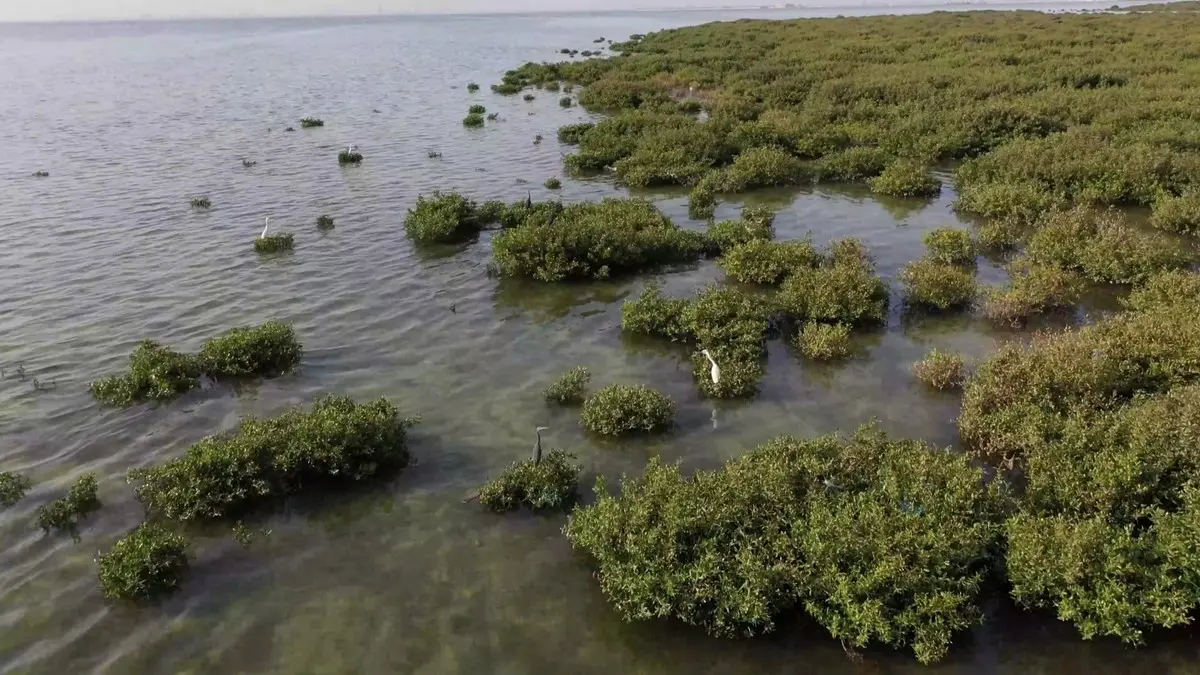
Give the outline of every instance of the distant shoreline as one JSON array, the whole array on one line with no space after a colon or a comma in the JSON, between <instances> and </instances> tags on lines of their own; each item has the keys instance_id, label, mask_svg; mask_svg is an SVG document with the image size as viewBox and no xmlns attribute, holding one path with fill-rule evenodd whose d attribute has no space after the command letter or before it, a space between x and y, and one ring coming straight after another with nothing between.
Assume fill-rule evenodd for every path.
<instances>
[{"instance_id":1,"label":"distant shoreline","mask_svg":"<svg viewBox=\"0 0 1200 675\"><path fill-rule=\"evenodd\" d=\"M980 0L973 2L954 2L950 3L920 2L889 3L867 2L850 5L809 4L801 3L770 3L753 6L653 7L619 10L448 12L369 13L294 15L195 16L163 17L155 16L59 20L0 20L0 26L155 23L270 21L311 21L400 20L418 18L454 17L459 18L505 16L615 16L634 14L675 13L713 13L746 12L788 15L793 19L797 13L814 16L900 14L912 14L939 11L965 11L980 10L1011 11L1015 10L1044 11L1105 10L1117 5L1127 8L1150 4L1163 4L1152 0L1114 2L1110 0L1095 0L1008 2L1001 0Z\"/></svg>"}]
</instances>

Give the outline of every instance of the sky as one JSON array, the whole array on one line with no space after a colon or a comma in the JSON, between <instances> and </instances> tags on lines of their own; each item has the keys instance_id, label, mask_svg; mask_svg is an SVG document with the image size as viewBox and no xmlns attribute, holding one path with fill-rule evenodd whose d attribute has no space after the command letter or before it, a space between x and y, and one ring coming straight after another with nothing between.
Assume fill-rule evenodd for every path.
<instances>
[{"instance_id":1,"label":"sky","mask_svg":"<svg viewBox=\"0 0 1200 675\"><path fill-rule=\"evenodd\" d=\"M43 21L210 17L335 15L423 13L620 10L628 9L733 6L757 7L766 4L804 1L800 0L413 0L0 0L0 21ZM809 0L810 4L837 5L839 0L823 0L818 3ZM846 4L862 4L861 0Z\"/></svg>"}]
</instances>

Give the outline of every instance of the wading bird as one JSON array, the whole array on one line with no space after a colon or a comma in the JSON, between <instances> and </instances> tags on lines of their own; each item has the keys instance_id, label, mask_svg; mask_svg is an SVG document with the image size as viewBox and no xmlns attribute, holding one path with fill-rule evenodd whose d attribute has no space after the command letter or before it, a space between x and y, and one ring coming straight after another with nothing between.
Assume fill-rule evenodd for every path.
<instances>
[{"instance_id":1,"label":"wading bird","mask_svg":"<svg viewBox=\"0 0 1200 675\"><path fill-rule=\"evenodd\" d=\"M714 385L719 384L721 372L719 367L708 350L704 348L701 352L711 364L712 367L710 373L711 379Z\"/></svg>"},{"instance_id":2,"label":"wading bird","mask_svg":"<svg viewBox=\"0 0 1200 675\"><path fill-rule=\"evenodd\" d=\"M537 438L532 457L534 464L539 464L542 456L542 451L541 432L550 428L545 427L537 427L535 431Z\"/></svg>"},{"instance_id":3,"label":"wading bird","mask_svg":"<svg viewBox=\"0 0 1200 675\"><path fill-rule=\"evenodd\" d=\"M264 219L264 228L259 238L266 238L269 226L270 216L266 216Z\"/></svg>"}]
</instances>

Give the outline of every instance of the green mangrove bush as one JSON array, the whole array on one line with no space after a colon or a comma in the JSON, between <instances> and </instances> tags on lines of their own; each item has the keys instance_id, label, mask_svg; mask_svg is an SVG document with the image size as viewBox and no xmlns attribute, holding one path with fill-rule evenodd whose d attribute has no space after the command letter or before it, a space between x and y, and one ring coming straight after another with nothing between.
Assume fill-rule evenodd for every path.
<instances>
[{"instance_id":1,"label":"green mangrove bush","mask_svg":"<svg viewBox=\"0 0 1200 675\"><path fill-rule=\"evenodd\" d=\"M944 264L970 266L974 264L976 259L975 245L969 231L955 228L940 228L927 232L922 239L927 251L927 258L933 261Z\"/></svg>"},{"instance_id":2,"label":"green mangrove bush","mask_svg":"<svg viewBox=\"0 0 1200 675\"><path fill-rule=\"evenodd\" d=\"M14 505L24 498L25 494L32 486L32 482L28 477L12 472L0 472L0 506L9 507Z\"/></svg>"},{"instance_id":3,"label":"green mangrove bush","mask_svg":"<svg viewBox=\"0 0 1200 675\"><path fill-rule=\"evenodd\" d=\"M821 257L810 241L779 242L759 240L753 240L730 248L721 259L720 264L728 278L741 283L767 284L771 285L780 283L789 275L799 268L815 268L821 261Z\"/></svg>"},{"instance_id":4,"label":"green mangrove bush","mask_svg":"<svg viewBox=\"0 0 1200 675\"><path fill-rule=\"evenodd\" d=\"M497 513L512 511L524 506L532 511L569 510L574 504L577 497L579 476L583 468L571 462L573 456L561 450L550 450L537 464L531 458L515 462L502 472L500 476L483 486L479 493L479 501L486 507Z\"/></svg>"},{"instance_id":5,"label":"green mangrove bush","mask_svg":"<svg viewBox=\"0 0 1200 675\"><path fill-rule=\"evenodd\" d=\"M190 207L198 209L206 209L211 208L212 204L211 200L206 196L201 197L190 199Z\"/></svg>"},{"instance_id":6,"label":"green mangrove bush","mask_svg":"<svg viewBox=\"0 0 1200 675\"><path fill-rule=\"evenodd\" d=\"M1076 273L1056 267L1034 264L1026 257L1013 260L1008 266L1010 278L1008 285L1002 288L989 288L984 291L981 305L984 316L996 322L1019 326L1034 316L1073 308L1078 302L1085 288L1084 280Z\"/></svg>"},{"instance_id":7,"label":"green mangrove bush","mask_svg":"<svg viewBox=\"0 0 1200 675\"><path fill-rule=\"evenodd\" d=\"M561 180L552 176L545 181L544 185L547 189L556 190L560 189L562 185Z\"/></svg>"},{"instance_id":8,"label":"green mangrove bush","mask_svg":"<svg viewBox=\"0 0 1200 675\"><path fill-rule=\"evenodd\" d=\"M474 82L469 82L466 86L467 91L471 93L477 92L481 88L478 84Z\"/></svg>"},{"instance_id":9,"label":"green mangrove bush","mask_svg":"<svg viewBox=\"0 0 1200 675\"><path fill-rule=\"evenodd\" d=\"M1177 195L1164 194L1155 199L1149 223L1155 227L1168 231L1192 235L1200 234L1200 188L1193 187L1183 194Z\"/></svg>"},{"instance_id":10,"label":"green mangrove bush","mask_svg":"<svg viewBox=\"0 0 1200 675\"><path fill-rule=\"evenodd\" d=\"M559 103L560 107L565 108L570 108L573 104L573 100L571 96L564 96L559 99Z\"/></svg>"},{"instance_id":11,"label":"green mangrove bush","mask_svg":"<svg viewBox=\"0 0 1200 675\"><path fill-rule=\"evenodd\" d=\"M190 566L186 552L190 542L182 536L154 523L143 523L134 530L117 541L107 553L100 554L97 558L100 582L106 597L116 600L144 602L166 596L178 590Z\"/></svg>"},{"instance_id":12,"label":"green mangrove bush","mask_svg":"<svg viewBox=\"0 0 1200 675\"><path fill-rule=\"evenodd\" d=\"M168 400L197 387L201 376L224 377L274 376L294 371L299 366L302 350L292 327L277 321L269 321L256 327L235 328L220 336L206 341L198 355L193 356L174 351L151 340L143 340L130 356L130 368L128 374L110 376L91 383L91 393L102 404L117 407L126 407L140 402Z\"/></svg>"},{"instance_id":13,"label":"green mangrove bush","mask_svg":"<svg viewBox=\"0 0 1200 675\"><path fill-rule=\"evenodd\" d=\"M933 449L916 441L892 440L874 428L864 428L848 440L832 436L806 440L785 436L764 445L714 471L700 471L686 479L678 468L653 459L642 476L625 476L619 496L612 494L603 478L597 480L595 504L574 510L564 531L573 546L592 560L602 591L626 621L673 618L719 636L745 636L772 632L780 616L803 610L838 639L859 647L877 643L912 649L922 663L944 658L953 636L979 622L978 595L988 572L989 558L1000 537L1000 517L1006 502L997 482L983 488L983 472L962 455Z\"/></svg>"},{"instance_id":14,"label":"green mangrove bush","mask_svg":"<svg viewBox=\"0 0 1200 675\"><path fill-rule=\"evenodd\" d=\"M572 145L578 145L581 141L583 136L596 125L589 122L567 125L559 128L557 134L558 140L562 143Z\"/></svg>"},{"instance_id":15,"label":"green mangrove bush","mask_svg":"<svg viewBox=\"0 0 1200 675\"><path fill-rule=\"evenodd\" d=\"M276 232L255 239L254 244L255 251L259 253L274 253L290 251L294 250L294 234L289 232Z\"/></svg>"},{"instance_id":16,"label":"green mangrove bush","mask_svg":"<svg viewBox=\"0 0 1200 675\"><path fill-rule=\"evenodd\" d=\"M363 161L364 157L361 153L351 150L344 150L339 153L338 157L339 165L355 165L359 164Z\"/></svg>"},{"instance_id":17,"label":"green mangrove bush","mask_svg":"<svg viewBox=\"0 0 1200 675\"><path fill-rule=\"evenodd\" d=\"M901 270L900 279L905 288L905 299L910 307L943 312L967 308L974 302L978 289L973 269L928 259L923 259L910 263Z\"/></svg>"},{"instance_id":18,"label":"green mangrove bush","mask_svg":"<svg viewBox=\"0 0 1200 675\"><path fill-rule=\"evenodd\" d=\"M474 115L484 115L487 111L485 106L478 104L474 104L469 107L468 113Z\"/></svg>"},{"instance_id":19,"label":"green mangrove bush","mask_svg":"<svg viewBox=\"0 0 1200 675\"><path fill-rule=\"evenodd\" d=\"M307 117L301 119L300 122L301 128L315 128L324 126L324 121L317 118Z\"/></svg>"},{"instance_id":20,"label":"green mangrove bush","mask_svg":"<svg viewBox=\"0 0 1200 675\"><path fill-rule=\"evenodd\" d=\"M694 380L701 393L708 398L723 399L737 399L753 397L758 392L759 386L765 375L763 355L735 341L731 341L710 346L709 350L720 369L720 379L714 382L711 376L711 362L700 352L692 353L691 360Z\"/></svg>"},{"instance_id":21,"label":"green mangrove bush","mask_svg":"<svg viewBox=\"0 0 1200 675\"><path fill-rule=\"evenodd\" d=\"M482 225L477 215L475 202L456 192L445 192L435 191L430 197L418 196L416 205L407 211L404 224L407 235L415 242L419 244L454 243L473 236L478 233ZM488 210L487 215L499 215Z\"/></svg>"},{"instance_id":22,"label":"green mangrove bush","mask_svg":"<svg viewBox=\"0 0 1200 675\"><path fill-rule=\"evenodd\" d=\"M1026 252L1033 262L1075 271L1094 282L1123 284L1136 283L1159 271L1181 267L1189 263L1189 254L1168 239L1155 234L1140 231L1130 225L1123 213L1110 209L1102 210L1080 205L1070 210L1051 213L1044 217L1039 228L1030 239Z\"/></svg>"},{"instance_id":23,"label":"green mangrove bush","mask_svg":"<svg viewBox=\"0 0 1200 675\"><path fill-rule=\"evenodd\" d=\"M1173 306L1187 307L1200 305L1200 274L1183 270L1171 270L1154 275L1141 284L1135 287L1124 301L1126 308L1135 311L1142 311L1169 308Z\"/></svg>"},{"instance_id":24,"label":"green mangrove bush","mask_svg":"<svg viewBox=\"0 0 1200 675\"><path fill-rule=\"evenodd\" d=\"M876 275L872 265L856 256L866 255L865 250L845 246L833 250L825 265L813 268L799 268L783 282L777 300L779 307L786 316L797 322L815 321L859 326L885 323L887 318L890 294L886 283Z\"/></svg>"},{"instance_id":25,"label":"green mangrove bush","mask_svg":"<svg viewBox=\"0 0 1200 675\"><path fill-rule=\"evenodd\" d=\"M966 371L963 358L959 354L933 349L920 361L913 364L912 369L914 376L929 387L939 390L947 390L961 387L966 377Z\"/></svg>"},{"instance_id":26,"label":"green mangrove bush","mask_svg":"<svg viewBox=\"0 0 1200 675\"><path fill-rule=\"evenodd\" d=\"M330 395L318 400L310 411L294 409L272 419L247 418L233 431L200 440L182 457L158 465L130 470L129 480L137 484L136 495L150 513L183 521L195 521L232 518L263 502L327 484L366 481L386 471L402 470L409 461L406 432L417 421L400 417L397 408L383 398L360 404L346 397Z\"/></svg>"},{"instance_id":27,"label":"green mangrove bush","mask_svg":"<svg viewBox=\"0 0 1200 675\"><path fill-rule=\"evenodd\" d=\"M547 402L559 405L574 405L581 404L585 401L587 387L591 377L590 371L584 367L575 367L561 376L542 393Z\"/></svg>"},{"instance_id":28,"label":"green mangrove bush","mask_svg":"<svg viewBox=\"0 0 1200 675\"><path fill-rule=\"evenodd\" d=\"M752 242L768 242L774 239L775 233L773 226L773 218L764 221L760 220L751 220L744 217L737 220L725 220L710 224L707 229L707 236L713 248L721 254L726 254L734 248Z\"/></svg>"},{"instance_id":29,"label":"green mangrove bush","mask_svg":"<svg viewBox=\"0 0 1200 675\"><path fill-rule=\"evenodd\" d=\"M649 433L669 429L674 420L675 406L671 398L643 385L611 385L596 392L584 402L581 417L581 424L591 432L602 435L617 436L638 433Z\"/></svg>"},{"instance_id":30,"label":"green mangrove bush","mask_svg":"<svg viewBox=\"0 0 1200 675\"><path fill-rule=\"evenodd\" d=\"M923 164L914 160L901 159L892 163L879 175L869 180L870 189L876 193L895 197L910 198L929 197L939 194L941 187L940 182L932 176Z\"/></svg>"},{"instance_id":31,"label":"green mangrove bush","mask_svg":"<svg viewBox=\"0 0 1200 675\"><path fill-rule=\"evenodd\" d=\"M100 508L100 502L97 495L98 484L94 473L89 473L80 477L68 490L66 495L55 500L49 504L39 508L37 515L37 524L47 533L52 530L69 531L74 532L80 519Z\"/></svg>"},{"instance_id":32,"label":"green mangrove bush","mask_svg":"<svg viewBox=\"0 0 1200 675\"><path fill-rule=\"evenodd\" d=\"M687 299L665 297L658 285L648 285L639 297L625 301L622 306L622 329L626 331L665 338L669 340L682 342L694 339L693 331L684 316L689 304Z\"/></svg>"},{"instance_id":33,"label":"green mangrove bush","mask_svg":"<svg viewBox=\"0 0 1200 675\"><path fill-rule=\"evenodd\" d=\"M576 279L602 279L697 260L708 248L702 234L679 229L649 201L638 199L610 199L599 202L570 204L548 220L530 218L518 226L505 230L493 238L493 266L500 275L552 282Z\"/></svg>"},{"instance_id":34,"label":"green mangrove bush","mask_svg":"<svg viewBox=\"0 0 1200 675\"><path fill-rule=\"evenodd\" d=\"M335 222L333 217L326 215L322 215L317 217L317 228L322 231L327 231L334 228Z\"/></svg>"},{"instance_id":35,"label":"green mangrove bush","mask_svg":"<svg viewBox=\"0 0 1200 675\"><path fill-rule=\"evenodd\" d=\"M851 328L845 324L832 324L810 321L803 325L797 335L796 344L801 353L807 358L816 361L830 361L848 357L851 352L850 344Z\"/></svg>"},{"instance_id":36,"label":"green mangrove bush","mask_svg":"<svg viewBox=\"0 0 1200 675\"><path fill-rule=\"evenodd\" d=\"M472 112L465 117L462 122L464 127L473 128L483 127L485 124L485 116L481 113L476 113Z\"/></svg>"}]
</instances>

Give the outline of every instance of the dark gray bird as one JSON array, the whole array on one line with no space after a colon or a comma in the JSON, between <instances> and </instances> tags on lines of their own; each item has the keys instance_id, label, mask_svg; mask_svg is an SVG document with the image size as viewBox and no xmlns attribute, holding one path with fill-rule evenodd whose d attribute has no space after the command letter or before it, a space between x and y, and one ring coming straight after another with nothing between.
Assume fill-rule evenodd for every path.
<instances>
[{"instance_id":1,"label":"dark gray bird","mask_svg":"<svg viewBox=\"0 0 1200 675\"><path fill-rule=\"evenodd\" d=\"M533 450L532 459L535 464L539 464L542 456L542 445L541 432L550 428L545 427L537 427L535 432L537 436L537 440Z\"/></svg>"}]
</instances>

